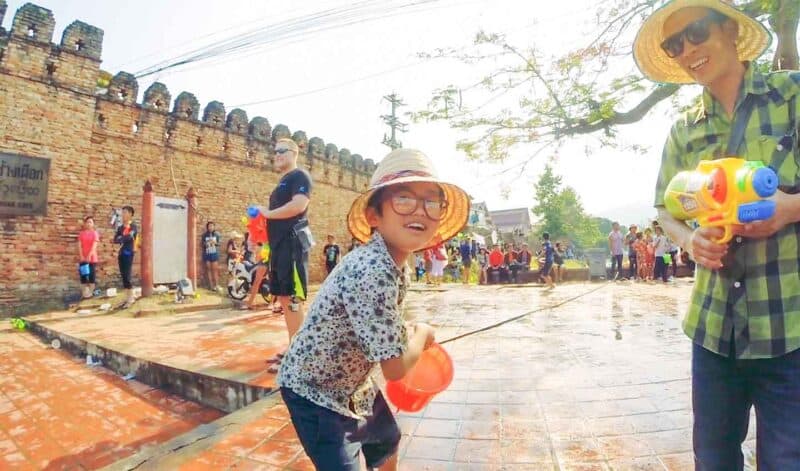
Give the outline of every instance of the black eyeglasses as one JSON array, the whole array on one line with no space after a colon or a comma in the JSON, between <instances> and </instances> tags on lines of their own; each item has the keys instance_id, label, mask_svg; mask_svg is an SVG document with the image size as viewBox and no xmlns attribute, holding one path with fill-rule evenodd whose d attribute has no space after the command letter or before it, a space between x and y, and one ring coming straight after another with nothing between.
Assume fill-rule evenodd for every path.
<instances>
[{"instance_id":1,"label":"black eyeglasses","mask_svg":"<svg viewBox=\"0 0 800 471\"><path fill-rule=\"evenodd\" d=\"M276 154L281 155L282 155L288 152L292 151L292 149L284 148L280 149L276 149L275 152Z\"/></svg>"},{"instance_id":2,"label":"black eyeglasses","mask_svg":"<svg viewBox=\"0 0 800 471\"><path fill-rule=\"evenodd\" d=\"M442 219L445 213L447 206L447 201L439 199L420 198L411 193L403 192L392 194L390 200L392 208L397 214L405 216L413 214L421 203L427 217L432 220L438 221Z\"/></svg>"},{"instance_id":3,"label":"black eyeglasses","mask_svg":"<svg viewBox=\"0 0 800 471\"><path fill-rule=\"evenodd\" d=\"M727 17L713 10L710 14L703 18L689 24L682 30L670 36L660 44L661 47L670 58L675 58L681 55L684 50L684 39L689 41L692 45L699 45L707 41L710 35L710 25L714 23L722 23Z\"/></svg>"}]
</instances>

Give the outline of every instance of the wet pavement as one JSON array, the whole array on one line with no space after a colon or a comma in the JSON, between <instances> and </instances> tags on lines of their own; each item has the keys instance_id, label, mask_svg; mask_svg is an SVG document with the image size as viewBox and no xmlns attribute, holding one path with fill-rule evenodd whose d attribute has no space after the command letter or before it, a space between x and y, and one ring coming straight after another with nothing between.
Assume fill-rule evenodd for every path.
<instances>
[{"instance_id":1,"label":"wet pavement","mask_svg":"<svg viewBox=\"0 0 800 471\"><path fill-rule=\"evenodd\" d=\"M613 469L680 470L693 469L691 450L690 343L679 327L692 286L685 280L670 285L622 283L564 285L551 292L537 287L478 288L471 290L467 303L462 289L410 298L411 313L438 326L437 338L446 339L507 318L531 313L517 321L445 344L457 367L453 384L419 414L401 415L404 432L408 435L401 456L407 469ZM750 436L748 456L755 447Z\"/></svg>"},{"instance_id":2,"label":"wet pavement","mask_svg":"<svg viewBox=\"0 0 800 471\"><path fill-rule=\"evenodd\" d=\"M398 415L404 434L400 451L402 470L504 469L693 470L691 448L690 343L680 329L680 320L688 302L691 284L681 279L676 284L584 283L561 285L551 292L535 286L445 286L442 290L416 286L407 298L408 319L429 322L437 328L437 337L454 359L455 375L452 385L419 413ZM190 368L270 384L263 358L285 344L283 321L266 312L249 313L227 310L116 321L97 316L92 323L62 320L63 326L78 334ZM148 465L142 469L204 469L311 469L299 448L283 407L270 397L192 432L203 436L186 446L187 435L161 446L168 452L138 459ZM755 426L752 422L745 448L746 461L752 469ZM452 338L520 315L518 320L450 342Z\"/></svg>"},{"instance_id":3,"label":"wet pavement","mask_svg":"<svg viewBox=\"0 0 800 471\"><path fill-rule=\"evenodd\" d=\"M89 366L65 352L51 348L29 333L5 329L0 332L0 470L72 470L95 469L111 464L144 448L168 441L203 424L218 419L222 413L164 393L136 381L125 381L101 366Z\"/></svg>"}]
</instances>

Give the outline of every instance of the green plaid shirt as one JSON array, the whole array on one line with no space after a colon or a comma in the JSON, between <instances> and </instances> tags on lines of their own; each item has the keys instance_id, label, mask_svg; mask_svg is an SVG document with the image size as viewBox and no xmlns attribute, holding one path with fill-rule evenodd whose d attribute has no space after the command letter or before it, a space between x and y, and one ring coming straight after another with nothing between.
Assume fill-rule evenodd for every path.
<instances>
[{"instance_id":1,"label":"green plaid shirt","mask_svg":"<svg viewBox=\"0 0 800 471\"><path fill-rule=\"evenodd\" d=\"M733 339L737 358L752 359L777 357L800 348L800 223L788 225L769 238L756 240L737 237L730 244L735 259L728 270L714 271L698 266L689 310L683 322L684 331L696 343L720 355L729 356ZM800 72L779 72L763 75L748 67L736 107L736 114L745 96L753 94L754 105L738 156L750 160L760 160L778 172L781 186L796 187L800 182L800 152L798 148L798 134L800 90ZM663 206L664 191L672 177L680 171L694 169L700 160L724 158L735 117L730 119L720 104L705 90L701 104L687 114L673 126L664 148L655 197L655 207Z\"/></svg>"}]
</instances>

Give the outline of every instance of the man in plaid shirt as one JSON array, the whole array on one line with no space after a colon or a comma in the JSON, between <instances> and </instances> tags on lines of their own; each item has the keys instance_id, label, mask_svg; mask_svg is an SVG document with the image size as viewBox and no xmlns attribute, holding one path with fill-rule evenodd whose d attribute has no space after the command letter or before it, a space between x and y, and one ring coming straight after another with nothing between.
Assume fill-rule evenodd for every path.
<instances>
[{"instance_id":1,"label":"man in plaid shirt","mask_svg":"<svg viewBox=\"0 0 800 471\"><path fill-rule=\"evenodd\" d=\"M763 75L750 63L768 47L771 37L761 24L720 0L673 0L652 14L641 27L634 44L634 56L641 71L652 80L664 83L698 83L704 87L701 102L673 125L664 148L655 199L663 228L697 261L696 280L688 312L683 323L684 332L693 340L692 377L695 464L701 470L743 470L742 444L748 431L750 407L755 407L757 418L757 458L759 470L800 470L800 221L800 153L798 147L800 72L782 71ZM770 220L734 227L735 238L727 245L714 242L724 234L721 228L692 228L670 216L664 208L663 195L668 183L678 171L694 169L699 161L726 157L733 156L762 161L777 172L781 183L775 196L776 212Z\"/></svg>"}]
</instances>

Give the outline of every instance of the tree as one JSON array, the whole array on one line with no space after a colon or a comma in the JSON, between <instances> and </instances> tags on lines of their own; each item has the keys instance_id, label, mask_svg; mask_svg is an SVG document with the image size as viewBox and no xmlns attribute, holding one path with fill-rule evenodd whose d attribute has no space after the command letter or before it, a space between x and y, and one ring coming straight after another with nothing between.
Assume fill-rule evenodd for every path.
<instances>
[{"instance_id":1,"label":"tree","mask_svg":"<svg viewBox=\"0 0 800 471\"><path fill-rule=\"evenodd\" d=\"M638 73L620 74L609 64L618 64L623 57L630 59L631 43L638 28L647 16L663 4L665 0L610 0L597 3L598 34L583 47L551 61L546 59L542 50L533 45L526 47L510 44L503 35L480 32L475 37L473 50L466 52L450 49L423 55L429 57L454 58L470 64L498 61L502 64L478 82L466 87L451 85L435 91L426 109L411 114L414 121L447 121L453 128L465 131L467 135L456 145L470 160L505 161L514 147L523 144L533 145L526 154L529 161L550 146L562 144L568 136L587 135L594 137L601 146L622 146L615 138L618 127L640 121L657 104L676 95L677 85L654 85ZM798 22L800 18L800 2L796 0L749 0L736 2L746 13L767 24L777 39L771 51L759 66L769 69L798 69ZM471 93L475 90L491 94L491 99L476 106L469 106ZM501 98L514 105L486 108ZM689 106L674 97L675 107ZM642 150L638 146L632 145L633 150Z\"/></svg>"},{"instance_id":2,"label":"tree","mask_svg":"<svg viewBox=\"0 0 800 471\"><path fill-rule=\"evenodd\" d=\"M596 218L591 217L585 213L580 198L574 189L568 186L562 188L562 178L554 173L552 166L547 164L534 187L535 198L537 203L532 209L533 213L539 218L540 222L536 236L540 238L542 233L548 232L553 240L562 239L568 239L572 241L579 247L591 247L596 246L598 242L603 240Z\"/></svg>"}]
</instances>

